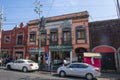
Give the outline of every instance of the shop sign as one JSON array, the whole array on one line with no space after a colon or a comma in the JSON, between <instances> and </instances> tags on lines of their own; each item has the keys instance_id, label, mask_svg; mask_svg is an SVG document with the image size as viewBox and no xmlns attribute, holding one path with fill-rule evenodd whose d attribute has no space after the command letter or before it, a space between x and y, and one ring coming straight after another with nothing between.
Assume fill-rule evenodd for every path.
<instances>
[{"instance_id":1,"label":"shop sign","mask_svg":"<svg viewBox=\"0 0 120 80\"><path fill-rule=\"evenodd\" d=\"M71 51L72 50L72 46L49 46L49 49L52 51L60 51L58 50L63 51Z\"/></svg>"},{"instance_id":2,"label":"shop sign","mask_svg":"<svg viewBox=\"0 0 120 80\"><path fill-rule=\"evenodd\" d=\"M38 53L38 48L30 48L29 51L31 53ZM41 52L45 52L45 48L41 48L40 50Z\"/></svg>"}]
</instances>

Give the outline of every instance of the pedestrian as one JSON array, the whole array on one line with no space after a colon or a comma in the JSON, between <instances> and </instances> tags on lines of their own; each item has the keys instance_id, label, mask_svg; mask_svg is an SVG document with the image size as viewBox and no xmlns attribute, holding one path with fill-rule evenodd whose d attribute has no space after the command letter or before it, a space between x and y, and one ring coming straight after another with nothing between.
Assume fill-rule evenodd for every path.
<instances>
[{"instance_id":1,"label":"pedestrian","mask_svg":"<svg viewBox=\"0 0 120 80\"><path fill-rule=\"evenodd\" d=\"M63 64L65 66L68 64L66 59L64 57Z\"/></svg>"},{"instance_id":2,"label":"pedestrian","mask_svg":"<svg viewBox=\"0 0 120 80\"><path fill-rule=\"evenodd\" d=\"M0 68L2 65L2 61L3 61L2 57L0 57Z\"/></svg>"}]
</instances>

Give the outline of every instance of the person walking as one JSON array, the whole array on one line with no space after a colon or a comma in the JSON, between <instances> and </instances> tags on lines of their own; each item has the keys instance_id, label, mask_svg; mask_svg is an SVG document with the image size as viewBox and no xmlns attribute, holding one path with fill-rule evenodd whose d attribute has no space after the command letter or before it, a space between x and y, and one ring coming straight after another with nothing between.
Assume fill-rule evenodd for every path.
<instances>
[{"instance_id":1,"label":"person walking","mask_svg":"<svg viewBox=\"0 0 120 80\"><path fill-rule=\"evenodd\" d=\"M63 64L65 67L68 63L66 59L64 57Z\"/></svg>"},{"instance_id":2,"label":"person walking","mask_svg":"<svg viewBox=\"0 0 120 80\"><path fill-rule=\"evenodd\" d=\"M2 61L3 61L2 57L0 57L0 68L2 65Z\"/></svg>"}]
</instances>

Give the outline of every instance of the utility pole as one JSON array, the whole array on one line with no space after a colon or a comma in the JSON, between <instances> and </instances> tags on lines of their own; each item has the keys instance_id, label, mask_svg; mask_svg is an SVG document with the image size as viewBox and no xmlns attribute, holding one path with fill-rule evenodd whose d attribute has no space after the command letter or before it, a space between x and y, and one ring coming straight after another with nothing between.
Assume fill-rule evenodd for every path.
<instances>
[{"instance_id":1,"label":"utility pole","mask_svg":"<svg viewBox=\"0 0 120 80\"><path fill-rule=\"evenodd\" d=\"M119 0L114 0L115 2L116 9L117 13L118 19L120 19L120 7Z\"/></svg>"},{"instance_id":2,"label":"utility pole","mask_svg":"<svg viewBox=\"0 0 120 80\"><path fill-rule=\"evenodd\" d=\"M117 0L117 4L119 16L119 20L120 18L120 5L118 0Z\"/></svg>"},{"instance_id":3,"label":"utility pole","mask_svg":"<svg viewBox=\"0 0 120 80\"><path fill-rule=\"evenodd\" d=\"M38 27L39 31L39 35L38 39L39 37L38 42L38 64L40 67L42 62L41 61L41 56L42 58L41 53L41 32L44 28L45 21L44 17L41 17L41 13L42 13L41 9L42 5L39 0L36 0L35 3L35 7L34 11L39 15L39 23Z\"/></svg>"},{"instance_id":4,"label":"utility pole","mask_svg":"<svg viewBox=\"0 0 120 80\"><path fill-rule=\"evenodd\" d=\"M3 8L0 12L0 57L2 55L1 50L1 44L2 32L2 25L3 13Z\"/></svg>"}]
</instances>

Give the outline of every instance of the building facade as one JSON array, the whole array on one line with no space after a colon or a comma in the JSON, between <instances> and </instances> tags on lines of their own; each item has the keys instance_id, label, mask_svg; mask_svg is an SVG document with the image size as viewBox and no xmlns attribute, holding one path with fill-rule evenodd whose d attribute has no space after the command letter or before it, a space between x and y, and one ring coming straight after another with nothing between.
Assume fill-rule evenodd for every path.
<instances>
[{"instance_id":1,"label":"building facade","mask_svg":"<svg viewBox=\"0 0 120 80\"><path fill-rule=\"evenodd\" d=\"M51 65L55 67L53 68L56 68L63 64L63 60L66 59L68 63L75 62L85 62L85 58L86 59L88 59L86 61L90 61L90 63L93 63L93 57L95 61L101 68L103 70L115 70L120 71L120 41L119 37L120 35L120 20L117 19L113 20L100 21L92 22L89 23L88 20L89 15L87 11L83 11L85 12L81 12L63 15L51 17L46 18L46 21L45 28L41 30L40 35L39 32L39 20L32 20L27 23L27 26L25 26L21 23L19 27L15 27L14 29L6 31L2 31L2 39L1 43L2 47L2 56L7 57L11 56L15 59L20 58L29 58L37 62L38 62L39 52L40 50L40 59L41 63L49 66ZM101 56L95 56L99 54L94 54L94 57L91 53L87 56L87 52L100 53Z\"/></svg>"},{"instance_id":2,"label":"building facade","mask_svg":"<svg viewBox=\"0 0 120 80\"><path fill-rule=\"evenodd\" d=\"M45 29L41 31L41 35L40 38L41 42L41 46L43 50L43 53L41 53L42 58L41 60L49 65L52 64L53 66L57 66L62 64L63 60L64 59L65 59L69 62L77 61L79 62L83 62L83 54L84 52L88 52L90 51L89 38L89 34L88 19L89 15L87 11L83 12L81 12L70 14L69 14L58 16L50 17L46 18L46 22ZM39 36L38 29L38 20L33 20L28 23L28 29L29 37L28 41L29 46L29 50L33 48L37 48L39 41L38 43L38 38L37 36ZM35 42L30 42L31 37L29 36L34 36L35 40ZM38 48L36 51L37 51L36 53L32 53L35 52L31 50L31 55L35 55L39 53L37 53ZM33 35L37 35L35 36Z\"/></svg>"},{"instance_id":3,"label":"building facade","mask_svg":"<svg viewBox=\"0 0 120 80\"><path fill-rule=\"evenodd\" d=\"M101 61L101 68L104 70L115 70L120 71L120 37L119 39L120 35L120 20L118 19L114 19L116 20L112 20L98 21L89 23L90 39L90 46L91 52L94 52L101 53L102 56Z\"/></svg>"},{"instance_id":4,"label":"building facade","mask_svg":"<svg viewBox=\"0 0 120 80\"><path fill-rule=\"evenodd\" d=\"M23 25L23 23L21 23L19 27L15 27L14 29L6 31L2 31L2 45L1 43L2 47L2 52L3 58L6 58L11 57L15 59L22 58L27 58L25 57L29 56L27 49L27 45L28 31L28 27Z\"/></svg>"}]
</instances>

